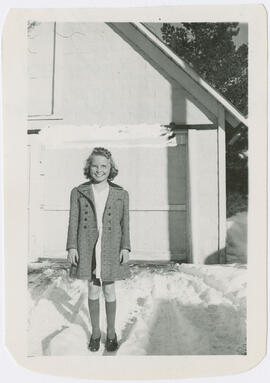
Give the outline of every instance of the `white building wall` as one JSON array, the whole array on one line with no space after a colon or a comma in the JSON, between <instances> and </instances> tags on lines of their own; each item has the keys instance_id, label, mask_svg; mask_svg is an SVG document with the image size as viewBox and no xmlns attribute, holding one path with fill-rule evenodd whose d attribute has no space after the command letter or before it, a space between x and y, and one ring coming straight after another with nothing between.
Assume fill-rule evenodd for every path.
<instances>
[{"instance_id":1,"label":"white building wall","mask_svg":"<svg viewBox=\"0 0 270 383\"><path fill-rule=\"evenodd\" d=\"M72 187L84 181L82 170L86 158L94 146L105 146L112 150L120 169L119 177L114 180L130 191L131 236L134 259L154 260L187 259L198 262L216 249L217 201L215 186L211 191L209 186L217 183L217 142L214 136L216 131L200 131L195 138L183 132L172 141L162 134L162 126L170 123L196 125L213 124L217 119L182 87L170 78L158 65L142 57L132 46L105 24L66 23L56 25L54 73L53 115L30 118L29 129L42 129L39 135L31 135L30 153L43 152L42 158L31 165L31 176L36 178L30 189L30 205L35 211L30 213L30 257L45 256L65 256L65 246L67 226L69 193ZM32 110L40 110L39 103L42 98L32 97ZM192 155L191 160L187 162L187 144L189 139L189 150ZM192 174L187 175L189 164L193 163ZM189 210L193 218L190 226ZM189 244L188 231L192 232ZM39 75L34 86L38 87ZM199 234L196 247L196 237L195 232ZM39 244L37 251L33 241ZM39 226L34 225L38 218ZM187 184L188 175L190 188ZM192 257L188 251L193 251Z\"/></svg>"},{"instance_id":2,"label":"white building wall","mask_svg":"<svg viewBox=\"0 0 270 383\"><path fill-rule=\"evenodd\" d=\"M169 77L158 65L148 61L109 27L104 23L56 23L55 51L54 104L54 117L63 119L58 123L70 124L76 126L97 124L104 125L127 124L166 124L171 122L188 124L211 123L212 116L178 84ZM50 86L52 80L47 69L49 65L53 66L53 59L48 60L48 42L41 50L40 43L44 44L44 26L39 40L39 25L31 41L29 60L40 64L35 66L34 77L30 81L33 90L41 89L31 98L31 115L41 110L40 103L43 102L44 74ZM47 23L48 40L53 51L52 25ZM38 61L36 52L43 57ZM46 68L42 69L42 62Z\"/></svg>"}]
</instances>

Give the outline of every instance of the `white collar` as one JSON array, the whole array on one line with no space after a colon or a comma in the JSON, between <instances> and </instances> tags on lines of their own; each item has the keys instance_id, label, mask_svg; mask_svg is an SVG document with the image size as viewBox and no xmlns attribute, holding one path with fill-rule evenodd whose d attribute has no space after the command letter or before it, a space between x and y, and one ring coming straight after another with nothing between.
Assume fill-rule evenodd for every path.
<instances>
[{"instance_id":1,"label":"white collar","mask_svg":"<svg viewBox=\"0 0 270 383\"><path fill-rule=\"evenodd\" d=\"M104 193L104 194L108 192L109 188L109 185L107 181L105 188L104 186L104 189L100 190L97 189L95 185L96 184L92 184L94 193L100 193L98 194Z\"/></svg>"}]
</instances>

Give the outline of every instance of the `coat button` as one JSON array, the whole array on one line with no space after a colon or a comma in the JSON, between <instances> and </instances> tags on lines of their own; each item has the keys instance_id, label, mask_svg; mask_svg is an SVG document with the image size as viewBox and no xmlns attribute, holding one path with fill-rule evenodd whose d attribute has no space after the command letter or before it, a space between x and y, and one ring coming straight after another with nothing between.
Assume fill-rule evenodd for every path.
<instances>
[{"instance_id":1,"label":"coat button","mask_svg":"<svg viewBox=\"0 0 270 383\"><path fill-rule=\"evenodd\" d=\"M86 203L85 207L87 208L88 206Z\"/></svg>"},{"instance_id":2,"label":"coat button","mask_svg":"<svg viewBox=\"0 0 270 383\"><path fill-rule=\"evenodd\" d=\"M111 213L108 213L109 216L111 216Z\"/></svg>"},{"instance_id":3,"label":"coat button","mask_svg":"<svg viewBox=\"0 0 270 383\"><path fill-rule=\"evenodd\" d=\"M87 221L87 218L85 218L84 221Z\"/></svg>"},{"instance_id":4,"label":"coat button","mask_svg":"<svg viewBox=\"0 0 270 383\"><path fill-rule=\"evenodd\" d=\"M85 214L88 214L88 211L85 211Z\"/></svg>"},{"instance_id":5,"label":"coat button","mask_svg":"<svg viewBox=\"0 0 270 383\"><path fill-rule=\"evenodd\" d=\"M108 227L108 230L111 231L111 227Z\"/></svg>"},{"instance_id":6,"label":"coat button","mask_svg":"<svg viewBox=\"0 0 270 383\"><path fill-rule=\"evenodd\" d=\"M88 228L86 227L88 226L84 225L84 229Z\"/></svg>"}]
</instances>

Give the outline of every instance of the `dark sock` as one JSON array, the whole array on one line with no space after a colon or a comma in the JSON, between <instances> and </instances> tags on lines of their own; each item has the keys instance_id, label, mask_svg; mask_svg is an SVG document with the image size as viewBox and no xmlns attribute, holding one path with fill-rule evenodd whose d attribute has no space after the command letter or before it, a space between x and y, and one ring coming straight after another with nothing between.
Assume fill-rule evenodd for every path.
<instances>
[{"instance_id":1,"label":"dark sock","mask_svg":"<svg viewBox=\"0 0 270 383\"><path fill-rule=\"evenodd\" d=\"M98 338L100 335L100 323L99 325L100 319L100 308L99 299L91 300L93 299L88 299L88 305L90 316L92 328L92 334L93 338Z\"/></svg>"},{"instance_id":2,"label":"dark sock","mask_svg":"<svg viewBox=\"0 0 270 383\"><path fill-rule=\"evenodd\" d=\"M106 301L105 304L106 309L107 325L107 335L109 339L114 339L115 335L115 326L116 308L116 299L115 301L109 302Z\"/></svg>"}]
</instances>

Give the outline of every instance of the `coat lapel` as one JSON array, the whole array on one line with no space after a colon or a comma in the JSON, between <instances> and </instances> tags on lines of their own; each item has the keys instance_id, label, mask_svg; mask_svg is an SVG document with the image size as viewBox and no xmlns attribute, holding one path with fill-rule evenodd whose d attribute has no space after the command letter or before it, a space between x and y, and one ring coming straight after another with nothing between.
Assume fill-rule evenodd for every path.
<instances>
[{"instance_id":1,"label":"coat lapel","mask_svg":"<svg viewBox=\"0 0 270 383\"><path fill-rule=\"evenodd\" d=\"M105 206L103 214L102 220L104 223L104 219L106 211L111 208L114 202L117 198L117 189L114 187L109 183L109 192L107 200Z\"/></svg>"},{"instance_id":2,"label":"coat lapel","mask_svg":"<svg viewBox=\"0 0 270 383\"><path fill-rule=\"evenodd\" d=\"M91 181L88 182L84 184L82 184L77 187L77 189L83 196L87 198L92 206L92 207L96 221L97 221L97 216L95 204L93 191L91 183Z\"/></svg>"},{"instance_id":3,"label":"coat lapel","mask_svg":"<svg viewBox=\"0 0 270 383\"><path fill-rule=\"evenodd\" d=\"M109 192L107 200L104 211L105 211L110 205L111 207L116 199L117 195L117 189L115 188L109 183Z\"/></svg>"},{"instance_id":4,"label":"coat lapel","mask_svg":"<svg viewBox=\"0 0 270 383\"><path fill-rule=\"evenodd\" d=\"M88 200L94 204L94 196L91 183L92 182L88 182L84 184L78 186L78 191L85 196Z\"/></svg>"}]
</instances>

